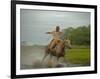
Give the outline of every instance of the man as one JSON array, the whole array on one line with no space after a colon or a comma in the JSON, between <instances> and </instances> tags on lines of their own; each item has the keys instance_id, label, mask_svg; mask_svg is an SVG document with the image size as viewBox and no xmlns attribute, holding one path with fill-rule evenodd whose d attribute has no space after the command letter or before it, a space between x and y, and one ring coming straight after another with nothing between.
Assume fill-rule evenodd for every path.
<instances>
[{"instance_id":1,"label":"man","mask_svg":"<svg viewBox=\"0 0 100 79\"><path fill-rule=\"evenodd\" d=\"M51 41L49 45L48 45L50 50L54 50L52 49L55 48L57 44L61 41L63 41L61 39L61 35L64 34L60 31L60 27L58 26L56 26L56 30L51 32L47 32L46 34L51 34L53 36L53 40Z\"/></svg>"}]
</instances>

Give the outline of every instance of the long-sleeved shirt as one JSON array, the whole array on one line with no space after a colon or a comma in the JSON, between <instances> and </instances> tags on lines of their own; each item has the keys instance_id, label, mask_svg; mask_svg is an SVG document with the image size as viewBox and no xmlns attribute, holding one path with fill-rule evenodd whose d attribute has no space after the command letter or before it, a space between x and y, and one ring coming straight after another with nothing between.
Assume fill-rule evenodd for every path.
<instances>
[{"instance_id":1,"label":"long-sleeved shirt","mask_svg":"<svg viewBox=\"0 0 100 79\"><path fill-rule=\"evenodd\" d=\"M53 36L53 39L60 39L62 34L62 32L58 31L60 32L54 31L50 32L47 33L50 34Z\"/></svg>"}]
</instances>

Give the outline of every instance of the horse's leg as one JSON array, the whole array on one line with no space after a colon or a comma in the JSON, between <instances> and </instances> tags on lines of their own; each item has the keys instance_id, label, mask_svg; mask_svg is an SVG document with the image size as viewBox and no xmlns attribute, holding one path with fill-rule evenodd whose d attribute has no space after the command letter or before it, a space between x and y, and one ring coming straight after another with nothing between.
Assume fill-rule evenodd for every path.
<instances>
[{"instance_id":1,"label":"horse's leg","mask_svg":"<svg viewBox=\"0 0 100 79\"><path fill-rule=\"evenodd\" d=\"M68 59L66 57L62 57L64 58L64 62L68 67L69 64Z\"/></svg>"},{"instance_id":2,"label":"horse's leg","mask_svg":"<svg viewBox=\"0 0 100 79\"><path fill-rule=\"evenodd\" d=\"M50 55L48 63L48 67L53 68L51 67L55 67L53 65L54 63L52 59L53 55L52 57L51 51L50 54L48 55Z\"/></svg>"},{"instance_id":3,"label":"horse's leg","mask_svg":"<svg viewBox=\"0 0 100 79\"><path fill-rule=\"evenodd\" d=\"M41 63L43 63L43 62L48 55L49 53L46 52L43 58Z\"/></svg>"},{"instance_id":4,"label":"horse's leg","mask_svg":"<svg viewBox=\"0 0 100 79\"><path fill-rule=\"evenodd\" d=\"M57 63L59 61L59 57L57 55Z\"/></svg>"},{"instance_id":5,"label":"horse's leg","mask_svg":"<svg viewBox=\"0 0 100 79\"><path fill-rule=\"evenodd\" d=\"M58 63L59 59L58 55L55 62L55 67Z\"/></svg>"},{"instance_id":6,"label":"horse's leg","mask_svg":"<svg viewBox=\"0 0 100 79\"><path fill-rule=\"evenodd\" d=\"M66 57L64 55L63 57L63 62L66 63L67 63Z\"/></svg>"},{"instance_id":7,"label":"horse's leg","mask_svg":"<svg viewBox=\"0 0 100 79\"><path fill-rule=\"evenodd\" d=\"M45 54L43 58L41 64L47 56L48 56L49 52L48 46L47 48L46 46L45 53Z\"/></svg>"},{"instance_id":8,"label":"horse's leg","mask_svg":"<svg viewBox=\"0 0 100 79\"><path fill-rule=\"evenodd\" d=\"M52 60L52 55L50 53L50 60Z\"/></svg>"}]
</instances>

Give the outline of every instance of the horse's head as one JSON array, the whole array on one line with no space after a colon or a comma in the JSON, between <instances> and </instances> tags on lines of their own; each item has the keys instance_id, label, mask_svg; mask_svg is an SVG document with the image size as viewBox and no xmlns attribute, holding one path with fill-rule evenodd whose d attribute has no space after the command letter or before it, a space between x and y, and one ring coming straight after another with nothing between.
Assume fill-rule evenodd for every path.
<instances>
[{"instance_id":1,"label":"horse's head","mask_svg":"<svg viewBox=\"0 0 100 79\"><path fill-rule=\"evenodd\" d=\"M64 40L65 46L67 48L71 49L71 43L69 39L65 39L67 40Z\"/></svg>"}]
</instances>

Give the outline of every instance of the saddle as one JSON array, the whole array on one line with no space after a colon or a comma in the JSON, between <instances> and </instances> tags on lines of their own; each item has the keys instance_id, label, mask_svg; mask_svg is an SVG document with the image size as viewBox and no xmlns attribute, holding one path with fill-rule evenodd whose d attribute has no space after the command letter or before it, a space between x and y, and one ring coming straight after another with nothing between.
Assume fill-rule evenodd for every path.
<instances>
[{"instance_id":1,"label":"saddle","mask_svg":"<svg viewBox=\"0 0 100 79\"><path fill-rule=\"evenodd\" d=\"M49 47L53 44L51 43L54 43L51 49L53 50L61 41L62 43L62 40L58 39L57 40L53 39L48 46L49 50L51 48Z\"/></svg>"}]
</instances>

